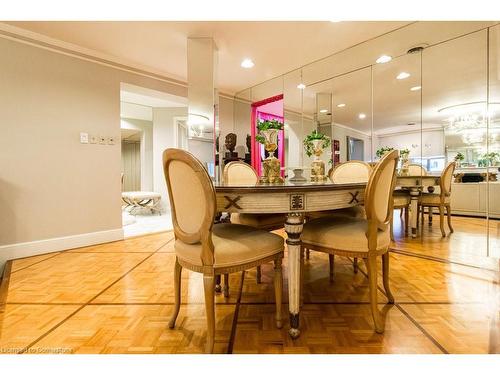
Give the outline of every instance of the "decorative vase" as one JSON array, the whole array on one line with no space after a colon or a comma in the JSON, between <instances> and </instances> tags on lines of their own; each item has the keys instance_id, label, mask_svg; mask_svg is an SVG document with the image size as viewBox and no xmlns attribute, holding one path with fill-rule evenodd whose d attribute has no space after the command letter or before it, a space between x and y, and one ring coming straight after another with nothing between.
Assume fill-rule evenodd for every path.
<instances>
[{"instance_id":1,"label":"decorative vase","mask_svg":"<svg viewBox=\"0 0 500 375\"><path fill-rule=\"evenodd\" d=\"M279 159L276 158L274 154L278 146L278 129L269 129L259 132L264 137L265 141L264 145L265 149L269 154L267 158L262 161L262 166L263 174L260 179L260 182L265 183L282 183L283 179L280 175L280 171L281 167Z\"/></svg>"},{"instance_id":2,"label":"decorative vase","mask_svg":"<svg viewBox=\"0 0 500 375\"><path fill-rule=\"evenodd\" d=\"M400 175L403 176L408 176L409 174L409 154L407 153L402 153L400 154L401 158L401 166Z\"/></svg>"},{"instance_id":3,"label":"decorative vase","mask_svg":"<svg viewBox=\"0 0 500 375\"><path fill-rule=\"evenodd\" d=\"M316 182L322 182L326 181L325 168L325 162L319 158L322 155L323 151L324 140L320 139L312 140L313 148L314 159L311 165L312 168L311 173L311 181Z\"/></svg>"}]
</instances>

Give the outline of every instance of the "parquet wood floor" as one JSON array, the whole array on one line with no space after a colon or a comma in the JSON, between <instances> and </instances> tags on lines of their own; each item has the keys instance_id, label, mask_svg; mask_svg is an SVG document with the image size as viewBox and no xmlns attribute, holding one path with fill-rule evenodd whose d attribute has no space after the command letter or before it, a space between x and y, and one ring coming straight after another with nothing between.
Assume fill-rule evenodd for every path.
<instances>
[{"instance_id":1,"label":"parquet wood floor","mask_svg":"<svg viewBox=\"0 0 500 375\"><path fill-rule=\"evenodd\" d=\"M329 283L327 255L313 252L304 267L304 284L300 339L291 340L285 329L277 330L274 324L273 270L271 265L264 265L261 284L256 284L256 269L230 276L230 298L216 296L216 353L500 353L499 275L494 266L499 262L474 253L482 239L484 224L477 218L454 218L456 232L443 239L437 236L438 220L432 228L424 227L424 240L401 237L396 224L396 240L390 257L391 267L390 282L397 304L387 305L380 278L379 303L386 320L386 332L381 335L374 333L368 301L368 286L364 264L360 263L360 272L353 274L352 260L339 257L335 259L335 283ZM198 274L182 270L182 304L176 328L170 331L166 326L173 307L173 234L169 232L17 260L11 262L9 282L3 284L0 299L0 353L203 353L206 335L202 277ZM287 281L285 276L284 312L287 308ZM474 258L473 266L458 264Z\"/></svg>"}]
</instances>

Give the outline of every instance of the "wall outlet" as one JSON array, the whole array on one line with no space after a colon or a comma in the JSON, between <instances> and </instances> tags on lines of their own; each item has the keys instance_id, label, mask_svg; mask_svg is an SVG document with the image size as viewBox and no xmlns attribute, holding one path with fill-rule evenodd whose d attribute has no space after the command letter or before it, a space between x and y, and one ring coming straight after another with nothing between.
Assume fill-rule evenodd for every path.
<instances>
[{"instance_id":1,"label":"wall outlet","mask_svg":"<svg viewBox=\"0 0 500 375\"><path fill-rule=\"evenodd\" d=\"M106 137L102 136L99 136L99 144L104 145L108 142L107 141Z\"/></svg>"},{"instance_id":2,"label":"wall outlet","mask_svg":"<svg viewBox=\"0 0 500 375\"><path fill-rule=\"evenodd\" d=\"M87 133L81 132L80 135L80 143L84 144L88 144L89 142L89 134Z\"/></svg>"},{"instance_id":3,"label":"wall outlet","mask_svg":"<svg viewBox=\"0 0 500 375\"><path fill-rule=\"evenodd\" d=\"M94 135L90 135L90 142L91 144L95 144L98 143L99 138L98 137Z\"/></svg>"},{"instance_id":4,"label":"wall outlet","mask_svg":"<svg viewBox=\"0 0 500 375\"><path fill-rule=\"evenodd\" d=\"M115 143L115 137L111 136L109 137L108 138L108 145L114 145Z\"/></svg>"}]
</instances>

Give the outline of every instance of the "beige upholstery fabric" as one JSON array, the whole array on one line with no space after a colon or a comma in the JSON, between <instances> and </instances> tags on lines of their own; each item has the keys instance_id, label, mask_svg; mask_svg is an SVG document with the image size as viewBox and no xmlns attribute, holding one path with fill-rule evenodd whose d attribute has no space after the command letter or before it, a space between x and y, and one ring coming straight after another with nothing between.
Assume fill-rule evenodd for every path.
<instances>
[{"instance_id":1,"label":"beige upholstery fabric","mask_svg":"<svg viewBox=\"0 0 500 375\"><path fill-rule=\"evenodd\" d=\"M445 169L441 177L441 183L442 193L449 195L451 191L451 185L453 176L454 168L455 170L455 165L454 163L450 163Z\"/></svg>"},{"instance_id":2,"label":"beige upholstery fabric","mask_svg":"<svg viewBox=\"0 0 500 375\"><path fill-rule=\"evenodd\" d=\"M159 193L153 192L135 191L131 191L129 192L122 192L122 198L130 199L132 201L140 201L148 199L152 199L161 198L161 194Z\"/></svg>"},{"instance_id":3,"label":"beige upholstery fabric","mask_svg":"<svg viewBox=\"0 0 500 375\"><path fill-rule=\"evenodd\" d=\"M427 175L427 170L423 167L421 165L415 164L410 164L408 167L410 177L411 176L423 176Z\"/></svg>"},{"instance_id":4,"label":"beige upholstery fabric","mask_svg":"<svg viewBox=\"0 0 500 375\"><path fill-rule=\"evenodd\" d=\"M368 240L366 236L368 221L361 219L336 217L335 219L328 218L324 218L313 220L305 224L302 235L302 241L305 247L309 244L332 249L355 252L368 252ZM383 249L388 247L390 242L390 231L388 229L384 231L378 231L377 242L377 250Z\"/></svg>"},{"instance_id":5,"label":"beige upholstery fabric","mask_svg":"<svg viewBox=\"0 0 500 375\"><path fill-rule=\"evenodd\" d=\"M256 173L250 165L243 163L229 163L226 167L227 170L225 172L226 179L225 183L232 185L254 185L258 182L258 178Z\"/></svg>"},{"instance_id":6,"label":"beige upholstery fabric","mask_svg":"<svg viewBox=\"0 0 500 375\"><path fill-rule=\"evenodd\" d=\"M265 228L276 228L280 227L284 225L286 219L286 215L282 214L253 214L235 213L231 213L231 223L236 224L246 225L262 229Z\"/></svg>"},{"instance_id":7,"label":"beige upholstery fabric","mask_svg":"<svg viewBox=\"0 0 500 375\"><path fill-rule=\"evenodd\" d=\"M231 224L217 224L213 226L212 239L214 246L214 268L235 266L251 262L282 252L284 248L284 239L278 235L247 226ZM200 257L201 251L201 244L187 244L177 239L174 245L175 253L180 259L192 264L201 266L202 264Z\"/></svg>"},{"instance_id":8,"label":"beige upholstery fabric","mask_svg":"<svg viewBox=\"0 0 500 375\"><path fill-rule=\"evenodd\" d=\"M371 168L368 164L356 161L351 161L339 165L331 171L330 178L333 183L350 183L367 182L369 178L371 172Z\"/></svg>"},{"instance_id":9,"label":"beige upholstery fabric","mask_svg":"<svg viewBox=\"0 0 500 375\"><path fill-rule=\"evenodd\" d=\"M396 207L406 206L409 205L411 200L409 195L399 194L394 194L393 197L393 206Z\"/></svg>"},{"instance_id":10,"label":"beige upholstery fabric","mask_svg":"<svg viewBox=\"0 0 500 375\"><path fill-rule=\"evenodd\" d=\"M182 161L174 160L169 164L170 183L171 185L173 207L178 224L181 230L187 233L197 233L200 229L206 214L206 202L209 197L206 197L199 178L191 167Z\"/></svg>"},{"instance_id":11,"label":"beige upholstery fabric","mask_svg":"<svg viewBox=\"0 0 500 375\"><path fill-rule=\"evenodd\" d=\"M309 220L321 218L329 216L331 217L333 216L337 217L338 216L353 218L366 218L366 214L363 206L355 206L351 207L345 208L344 209L324 211L313 212L309 212L305 215Z\"/></svg>"},{"instance_id":12,"label":"beige upholstery fabric","mask_svg":"<svg viewBox=\"0 0 500 375\"><path fill-rule=\"evenodd\" d=\"M435 204L439 205L441 201L440 194L423 193L420 197L420 202L422 205L431 204ZM445 205L450 203L450 196L445 196L444 201Z\"/></svg>"},{"instance_id":13,"label":"beige upholstery fabric","mask_svg":"<svg viewBox=\"0 0 500 375\"><path fill-rule=\"evenodd\" d=\"M388 212L388 205L393 193L391 190L394 174L394 167L395 161L390 161L381 172L378 184L374 187L375 191L374 196L374 211L377 220L381 222L385 222L387 218Z\"/></svg>"}]
</instances>

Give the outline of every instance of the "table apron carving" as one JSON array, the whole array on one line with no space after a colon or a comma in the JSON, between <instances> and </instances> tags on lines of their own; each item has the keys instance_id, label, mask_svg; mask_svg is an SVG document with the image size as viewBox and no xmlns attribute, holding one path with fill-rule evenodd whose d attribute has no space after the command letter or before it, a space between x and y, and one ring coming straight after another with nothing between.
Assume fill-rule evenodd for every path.
<instances>
[{"instance_id":1,"label":"table apron carving","mask_svg":"<svg viewBox=\"0 0 500 375\"><path fill-rule=\"evenodd\" d=\"M358 205L364 203L364 189L357 189L355 190L324 191L297 193L289 193L285 192L281 193L246 193L242 192L238 194L217 193L217 210L221 212L228 212L253 213L257 214L264 213L280 213L320 211L334 209L339 209Z\"/></svg>"}]
</instances>

